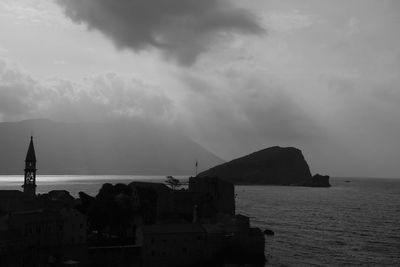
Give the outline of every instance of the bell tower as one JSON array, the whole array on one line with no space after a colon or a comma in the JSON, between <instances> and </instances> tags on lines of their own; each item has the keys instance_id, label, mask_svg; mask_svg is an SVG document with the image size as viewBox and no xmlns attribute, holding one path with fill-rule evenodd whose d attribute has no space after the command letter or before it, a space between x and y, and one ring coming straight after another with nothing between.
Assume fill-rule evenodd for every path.
<instances>
[{"instance_id":1,"label":"bell tower","mask_svg":"<svg viewBox=\"0 0 400 267\"><path fill-rule=\"evenodd\" d=\"M34 146L33 141L33 136L31 136L29 147L26 156L25 163L25 167L24 172L25 170L24 181L23 190L26 195L33 197L36 195L36 159Z\"/></svg>"}]
</instances>

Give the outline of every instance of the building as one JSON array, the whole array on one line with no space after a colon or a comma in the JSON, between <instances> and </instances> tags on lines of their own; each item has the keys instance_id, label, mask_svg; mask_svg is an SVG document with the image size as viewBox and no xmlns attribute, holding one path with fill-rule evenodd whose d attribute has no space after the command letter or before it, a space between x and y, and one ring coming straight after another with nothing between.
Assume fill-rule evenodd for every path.
<instances>
[{"instance_id":1,"label":"building","mask_svg":"<svg viewBox=\"0 0 400 267\"><path fill-rule=\"evenodd\" d=\"M38 210L32 210L30 211L22 211L9 213L7 216L8 230L20 233L24 238L27 246L36 248L45 247L53 247L62 245L63 229L63 219L59 213L54 211Z\"/></svg>"},{"instance_id":2,"label":"building","mask_svg":"<svg viewBox=\"0 0 400 267\"><path fill-rule=\"evenodd\" d=\"M158 220L154 223L141 225L138 229L137 244L142 247L142 258L144 266L206 266L213 263L226 261L231 262L253 262L258 263L263 262L264 238L262 232L257 228L251 228L249 218L242 215L235 215L235 204L234 185L216 177L190 177L188 190L172 190L159 184L153 184L156 194L154 204L159 206L160 200L163 204L164 210L172 213L176 217L170 217L169 221ZM172 197L172 209L170 207Z\"/></svg>"},{"instance_id":3,"label":"building","mask_svg":"<svg viewBox=\"0 0 400 267\"><path fill-rule=\"evenodd\" d=\"M135 181L130 183L129 186L132 188L133 194L139 203L144 221L146 224L155 223L169 218L173 212L173 201L172 190L164 184L160 183L140 182Z\"/></svg>"},{"instance_id":4,"label":"building","mask_svg":"<svg viewBox=\"0 0 400 267\"><path fill-rule=\"evenodd\" d=\"M35 198L36 194L36 158L34 146L33 141L32 135L30 141L28 148L25 160L24 177L23 192L16 190L0 190L0 211L6 212L15 211L19 211L37 209L39 205Z\"/></svg>"},{"instance_id":5,"label":"building","mask_svg":"<svg viewBox=\"0 0 400 267\"><path fill-rule=\"evenodd\" d=\"M205 231L206 235L206 245L204 253L204 258L209 260L209 261L223 257L224 250L225 246L226 234L226 230L223 224L204 224L202 225Z\"/></svg>"},{"instance_id":6,"label":"building","mask_svg":"<svg viewBox=\"0 0 400 267\"><path fill-rule=\"evenodd\" d=\"M62 219L62 245L66 246L67 245L71 246L80 245L86 244L87 236L87 220L86 216L75 209L70 207L66 207L61 209L59 213Z\"/></svg>"},{"instance_id":7,"label":"building","mask_svg":"<svg viewBox=\"0 0 400 267\"><path fill-rule=\"evenodd\" d=\"M25 163L25 167L24 172L25 170L24 181L23 190L26 195L32 197L36 196L36 170L37 172L36 165L36 158L34 146L33 141L33 136L31 136L30 142L26 156Z\"/></svg>"},{"instance_id":8,"label":"building","mask_svg":"<svg viewBox=\"0 0 400 267\"><path fill-rule=\"evenodd\" d=\"M162 224L144 225L141 227L142 241L142 252L143 266L147 267L166 266L188 266L203 262L206 243L206 234L204 228L199 224L186 223L184 224Z\"/></svg>"},{"instance_id":9,"label":"building","mask_svg":"<svg viewBox=\"0 0 400 267\"><path fill-rule=\"evenodd\" d=\"M1 218L0 217L0 266L5 267L9 267L22 266L23 262L24 253L23 253L26 247L23 237L17 232L9 231L1 229L3 227Z\"/></svg>"},{"instance_id":10,"label":"building","mask_svg":"<svg viewBox=\"0 0 400 267\"><path fill-rule=\"evenodd\" d=\"M197 222L201 221L202 217L201 212L203 205L205 199L203 194L198 192L192 192L188 190L177 190L173 192L173 199L174 213L177 217L182 219L188 222Z\"/></svg>"},{"instance_id":11,"label":"building","mask_svg":"<svg viewBox=\"0 0 400 267\"><path fill-rule=\"evenodd\" d=\"M203 194L205 198L205 205L202 211L203 216L210 217L214 216L219 213L227 214L232 216L235 215L235 200L234 185L231 183L219 178L215 177L189 177L189 191Z\"/></svg>"},{"instance_id":12,"label":"building","mask_svg":"<svg viewBox=\"0 0 400 267\"><path fill-rule=\"evenodd\" d=\"M0 217L0 230L20 233L25 240L25 244L29 247L41 248L42 247L56 247L70 245L80 245L86 243L86 234L87 229L86 220L86 216L71 208L63 208L58 211L41 209L37 210L21 211L11 212Z\"/></svg>"},{"instance_id":13,"label":"building","mask_svg":"<svg viewBox=\"0 0 400 267\"><path fill-rule=\"evenodd\" d=\"M33 137L31 137L25 160L23 191L13 190L0 190L0 266L53 266L50 264L73 259L76 262L84 262L87 257L85 248L86 244L87 230L87 220L86 216L74 209L75 200L66 190L58 190L50 191L48 194L36 195L36 158Z\"/></svg>"}]
</instances>

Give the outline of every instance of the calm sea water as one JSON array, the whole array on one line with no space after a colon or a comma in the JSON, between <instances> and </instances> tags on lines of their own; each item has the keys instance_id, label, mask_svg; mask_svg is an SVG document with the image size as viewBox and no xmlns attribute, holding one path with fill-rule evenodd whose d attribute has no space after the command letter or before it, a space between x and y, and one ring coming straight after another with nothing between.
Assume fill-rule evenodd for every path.
<instances>
[{"instance_id":1,"label":"calm sea water","mask_svg":"<svg viewBox=\"0 0 400 267\"><path fill-rule=\"evenodd\" d=\"M267 266L400 266L400 179L344 178L331 178L332 188L287 187L275 186L236 186L236 195L237 212L250 216L252 225L265 229L272 229L275 233L275 237L268 237L266 241L266 255L268 259ZM76 196L79 191L83 191L94 196L102 184L106 182L128 182L133 180L152 181L162 181L165 177L133 176L38 176L38 192L44 193L54 189L66 189ZM0 176L0 189L20 189L22 176Z\"/></svg>"}]
</instances>

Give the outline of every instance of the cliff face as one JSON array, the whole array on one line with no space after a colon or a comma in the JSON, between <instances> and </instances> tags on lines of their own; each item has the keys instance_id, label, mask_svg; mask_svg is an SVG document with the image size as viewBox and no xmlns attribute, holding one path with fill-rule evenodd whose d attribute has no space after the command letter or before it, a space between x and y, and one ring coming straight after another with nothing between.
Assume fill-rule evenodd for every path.
<instances>
[{"instance_id":1,"label":"cliff face","mask_svg":"<svg viewBox=\"0 0 400 267\"><path fill-rule=\"evenodd\" d=\"M284 148L276 146L259 151L217 166L199 174L200 177L209 176L216 176L227 180L236 184L258 184L281 185L302 185L307 181L311 181L312 178L309 167L302 154L301 150L292 147Z\"/></svg>"}]
</instances>

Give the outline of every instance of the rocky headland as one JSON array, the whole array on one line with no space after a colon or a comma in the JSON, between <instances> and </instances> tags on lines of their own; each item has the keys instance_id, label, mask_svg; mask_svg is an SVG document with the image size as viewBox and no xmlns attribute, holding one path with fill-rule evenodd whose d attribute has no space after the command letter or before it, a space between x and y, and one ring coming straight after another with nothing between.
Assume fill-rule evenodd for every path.
<instances>
[{"instance_id":1,"label":"rocky headland","mask_svg":"<svg viewBox=\"0 0 400 267\"><path fill-rule=\"evenodd\" d=\"M221 178L236 184L248 185L252 184L261 185L291 185L300 186L323 187L329 187L329 176L316 175L312 176L310 169L303 155L301 150L293 147L281 147L276 146L267 148L240 158L219 165L198 174L199 178L208 176Z\"/></svg>"},{"instance_id":2,"label":"rocky headland","mask_svg":"<svg viewBox=\"0 0 400 267\"><path fill-rule=\"evenodd\" d=\"M325 175L315 174L315 175L311 177L312 178L308 180L301 184L300 184L301 186L318 187L330 187L329 178L331 178L327 175Z\"/></svg>"}]
</instances>

